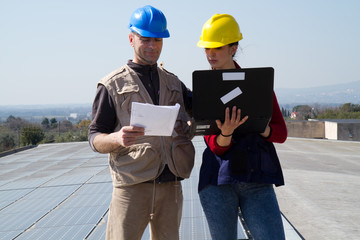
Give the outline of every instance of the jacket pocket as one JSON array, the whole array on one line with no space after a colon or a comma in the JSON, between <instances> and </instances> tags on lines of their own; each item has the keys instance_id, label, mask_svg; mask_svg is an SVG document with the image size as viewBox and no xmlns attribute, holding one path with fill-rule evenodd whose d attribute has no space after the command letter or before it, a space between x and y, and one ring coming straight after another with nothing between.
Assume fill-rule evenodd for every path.
<instances>
[{"instance_id":1,"label":"jacket pocket","mask_svg":"<svg viewBox=\"0 0 360 240\"><path fill-rule=\"evenodd\" d=\"M261 145L260 148L260 165L262 173L269 176L276 176L278 172L278 169L274 160L274 155L272 154L272 150L269 146L263 145Z\"/></svg>"},{"instance_id":2,"label":"jacket pocket","mask_svg":"<svg viewBox=\"0 0 360 240\"><path fill-rule=\"evenodd\" d=\"M178 136L173 139L172 148L172 157L175 169L180 177L185 178L189 178L193 167L194 166L195 150L191 140L181 136Z\"/></svg>"},{"instance_id":3,"label":"jacket pocket","mask_svg":"<svg viewBox=\"0 0 360 240\"><path fill-rule=\"evenodd\" d=\"M141 182L146 181L155 177L158 171L161 161L159 161L160 157L157 151L149 144L145 143L141 144L136 144L113 153L110 163L111 168L115 175L117 184L125 185L132 184Z\"/></svg>"},{"instance_id":4,"label":"jacket pocket","mask_svg":"<svg viewBox=\"0 0 360 240\"><path fill-rule=\"evenodd\" d=\"M114 103L116 107L120 107L117 111L117 116L122 127L123 126L127 126L130 124L130 120L132 103L134 102L138 102L142 103L145 102L141 95L139 93L139 89L138 85L125 85L122 90L117 92L117 96Z\"/></svg>"}]
</instances>

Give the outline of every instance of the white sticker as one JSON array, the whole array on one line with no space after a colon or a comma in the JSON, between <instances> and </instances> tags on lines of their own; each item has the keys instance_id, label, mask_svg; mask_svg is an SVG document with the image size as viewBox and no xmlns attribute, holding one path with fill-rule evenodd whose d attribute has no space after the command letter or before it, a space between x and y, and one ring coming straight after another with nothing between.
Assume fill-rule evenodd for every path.
<instances>
[{"instance_id":1,"label":"white sticker","mask_svg":"<svg viewBox=\"0 0 360 240\"><path fill-rule=\"evenodd\" d=\"M197 124L196 129L201 129L199 130L205 129L205 130L210 128L210 125L198 125Z\"/></svg>"},{"instance_id":2,"label":"white sticker","mask_svg":"<svg viewBox=\"0 0 360 240\"><path fill-rule=\"evenodd\" d=\"M242 94L242 92L240 88L238 87L234 89L222 97L220 98L224 105L225 104L227 103L238 96Z\"/></svg>"},{"instance_id":3,"label":"white sticker","mask_svg":"<svg viewBox=\"0 0 360 240\"><path fill-rule=\"evenodd\" d=\"M245 80L245 72L224 72L222 73L223 81L232 80Z\"/></svg>"}]
</instances>

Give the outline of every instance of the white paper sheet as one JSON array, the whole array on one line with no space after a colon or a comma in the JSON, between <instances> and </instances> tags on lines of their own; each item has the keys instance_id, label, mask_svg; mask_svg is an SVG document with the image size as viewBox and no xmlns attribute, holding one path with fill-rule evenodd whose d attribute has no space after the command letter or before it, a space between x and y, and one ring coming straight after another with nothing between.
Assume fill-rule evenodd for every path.
<instances>
[{"instance_id":1,"label":"white paper sheet","mask_svg":"<svg viewBox=\"0 0 360 240\"><path fill-rule=\"evenodd\" d=\"M145 135L152 136L171 136L174 128L175 122L177 118L180 107L179 103L173 106L160 106L151 104L147 104L135 102L133 102L131 112L130 125L144 127L145 129Z\"/></svg>"}]
</instances>

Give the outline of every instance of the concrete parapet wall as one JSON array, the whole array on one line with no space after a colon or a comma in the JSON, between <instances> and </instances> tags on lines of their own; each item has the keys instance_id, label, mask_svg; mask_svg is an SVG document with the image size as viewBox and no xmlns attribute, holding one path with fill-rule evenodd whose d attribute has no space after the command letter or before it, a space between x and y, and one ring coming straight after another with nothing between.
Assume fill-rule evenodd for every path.
<instances>
[{"instance_id":1,"label":"concrete parapet wall","mask_svg":"<svg viewBox=\"0 0 360 240\"><path fill-rule=\"evenodd\" d=\"M303 120L305 121L286 121L286 124L288 132L288 136L290 137L311 138L317 138L324 139L325 137L325 123L322 121L307 121Z\"/></svg>"},{"instance_id":2,"label":"concrete parapet wall","mask_svg":"<svg viewBox=\"0 0 360 240\"><path fill-rule=\"evenodd\" d=\"M355 122L347 121L325 121L327 120L319 121L308 121L305 120L301 121L286 121L287 128L289 137L312 138L328 139L335 140L360 141L360 122L354 121Z\"/></svg>"},{"instance_id":3,"label":"concrete parapet wall","mask_svg":"<svg viewBox=\"0 0 360 240\"><path fill-rule=\"evenodd\" d=\"M360 123L338 123L338 127L337 130L338 134L337 139L340 140L359 141L360 141Z\"/></svg>"}]
</instances>

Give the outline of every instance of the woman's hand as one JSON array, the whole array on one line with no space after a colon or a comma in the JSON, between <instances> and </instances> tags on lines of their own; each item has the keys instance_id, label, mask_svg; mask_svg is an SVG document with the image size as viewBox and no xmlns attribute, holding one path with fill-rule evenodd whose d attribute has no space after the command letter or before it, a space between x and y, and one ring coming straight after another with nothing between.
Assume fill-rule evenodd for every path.
<instances>
[{"instance_id":1,"label":"woman's hand","mask_svg":"<svg viewBox=\"0 0 360 240\"><path fill-rule=\"evenodd\" d=\"M265 138L268 138L270 136L271 130L271 129L269 125L267 125L264 132L259 134L261 135L261 136Z\"/></svg>"},{"instance_id":2,"label":"woman's hand","mask_svg":"<svg viewBox=\"0 0 360 240\"><path fill-rule=\"evenodd\" d=\"M220 129L221 133L217 138L217 142L219 146L228 146L231 142L231 137L235 129L244 123L245 123L249 116L245 116L245 117L241 119L241 111L240 109L236 109L235 105L232 109L232 113L230 118L230 109L226 107L225 114L225 120L223 124L220 120L216 120L217 127Z\"/></svg>"}]
</instances>

